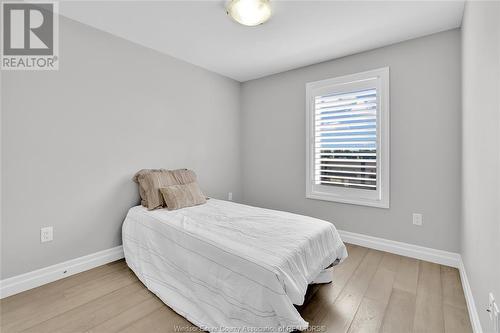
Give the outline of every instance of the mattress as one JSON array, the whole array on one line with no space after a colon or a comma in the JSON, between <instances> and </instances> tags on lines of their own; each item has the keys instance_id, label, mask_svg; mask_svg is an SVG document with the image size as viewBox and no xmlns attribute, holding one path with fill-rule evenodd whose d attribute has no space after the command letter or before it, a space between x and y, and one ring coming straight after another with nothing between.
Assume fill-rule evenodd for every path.
<instances>
[{"instance_id":1,"label":"mattress","mask_svg":"<svg viewBox=\"0 0 500 333\"><path fill-rule=\"evenodd\" d=\"M211 332L234 330L287 331L307 329L308 324L300 315L294 306L302 304L308 286L323 270L337 260L342 262L347 256L347 251L333 224L322 220L290 213L265 209L213 199L202 205L173 211L162 209L150 211L141 206L131 208L124 220L122 234L126 262L145 286L175 311L202 329Z\"/></svg>"}]
</instances>

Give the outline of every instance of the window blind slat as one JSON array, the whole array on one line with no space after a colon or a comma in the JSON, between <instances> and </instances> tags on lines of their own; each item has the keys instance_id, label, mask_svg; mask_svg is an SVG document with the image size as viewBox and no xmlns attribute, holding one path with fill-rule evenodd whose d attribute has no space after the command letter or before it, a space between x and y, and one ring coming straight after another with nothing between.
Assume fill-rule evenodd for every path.
<instances>
[{"instance_id":1,"label":"window blind slat","mask_svg":"<svg viewBox=\"0 0 500 333\"><path fill-rule=\"evenodd\" d=\"M347 118L352 119L365 116L374 116L378 113L377 112L376 110L358 110L353 112L351 111L345 111L332 113L322 114L317 116L316 119L319 121L329 121L336 120L340 118Z\"/></svg>"},{"instance_id":2,"label":"window blind slat","mask_svg":"<svg viewBox=\"0 0 500 333\"><path fill-rule=\"evenodd\" d=\"M366 103L362 104L354 104L339 106L328 106L330 107L322 106L318 106L318 104L316 104L316 115L330 114L331 113L333 114L339 112L343 112L359 110L369 110L375 108L376 108L376 103Z\"/></svg>"},{"instance_id":3,"label":"window blind slat","mask_svg":"<svg viewBox=\"0 0 500 333\"><path fill-rule=\"evenodd\" d=\"M315 105L319 108L334 107L338 106L351 105L366 103L376 102L376 96L368 96L366 97L361 97L349 99L339 100L334 100L324 99L316 100Z\"/></svg>"},{"instance_id":4,"label":"window blind slat","mask_svg":"<svg viewBox=\"0 0 500 333\"><path fill-rule=\"evenodd\" d=\"M348 187L358 187L363 188L376 189L376 185L366 184L360 184L344 182L339 182L325 181L321 181L321 184L324 185L340 185Z\"/></svg>"},{"instance_id":5,"label":"window blind slat","mask_svg":"<svg viewBox=\"0 0 500 333\"><path fill-rule=\"evenodd\" d=\"M376 122L375 121L372 121L368 122L355 123L339 124L316 124L315 129L316 127L316 130L320 129L333 128L331 129L344 128L362 127L369 126L376 126Z\"/></svg>"},{"instance_id":6,"label":"window blind slat","mask_svg":"<svg viewBox=\"0 0 500 333\"><path fill-rule=\"evenodd\" d=\"M376 182L376 179L374 178L356 177L342 176L324 175L322 175L318 177L321 178L326 178L338 180L343 180L341 179L350 180L364 181L371 182Z\"/></svg>"},{"instance_id":7,"label":"window blind slat","mask_svg":"<svg viewBox=\"0 0 500 333\"><path fill-rule=\"evenodd\" d=\"M325 125L328 124L343 121L347 121L351 122L354 121L367 120L371 120L376 121L376 116L374 115L365 116L363 115L364 116L348 117L341 117L329 119L317 119L316 122L318 124L325 123Z\"/></svg>"},{"instance_id":8,"label":"window blind slat","mask_svg":"<svg viewBox=\"0 0 500 333\"><path fill-rule=\"evenodd\" d=\"M346 174L354 174L371 175L376 175L376 172L357 171L336 170L323 170L322 168L321 173L326 175L327 174L337 173Z\"/></svg>"},{"instance_id":9,"label":"window blind slat","mask_svg":"<svg viewBox=\"0 0 500 333\"><path fill-rule=\"evenodd\" d=\"M371 133L376 134L376 129L374 128L364 128L366 129L360 128L362 129L358 129L338 130L320 130L316 131L316 136L319 136L323 134L323 133L326 134L332 133L336 134L351 133Z\"/></svg>"},{"instance_id":10,"label":"window blind slat","mask_svg":"<svg viewBox=\"0 0 500 333\"><path fill-rule=\"evenodd\" d=\"M376 140L376 134L368 135L369 134L363 135L343 135L335 133L330 133L333 135L329 135L327 136L322 134L327 134L325 133L320 133L316 135L315 140L317 142L329 142L325 140L336 139L367 139Z\"/></svg>"},{"instance_id":11,"label":"window blind slat","mask_svg":"<svg viewBox=\"0 0 500 333\"><path fill-rule=\"evenodd\" d=\"M373 153L374 151L374 149L364 148L352 148L348 150L344 149L340 150L340 149L324 147L320 147L316 149L316 151L317 153L322 152L327 152L346 153L350 153L348 152L357 153Z\"/></svg>"},{"instance_id":12,"label":"window blind slat","mask_svg":"<svg viewBox=\"0 0 500 333\"><path fill-rule=\"evenodd\" d=\"M325 141L321 142L317 142L317 144L319 144L323 146L324 147L328 146L329 147L337 149L340 148L348 149L352 147L353 148L360 148L360 146L364 146L373 147L376 143L376 141L336 141L338 142L330 141L327 142Z\"/></svg>"},{"instance_id":13,"label":"window blind slat","mask_svg":"<svg viewBox=\"0 0 500 333\"><path fill-rule=\"evenodd\" d=\"M344 159L326 158L319 158L315 159L318 161L333 162L340 162L357 163L361 162L368 163L376 163L376 159L364 159L366 158L360 159Z\"/></svg>"},{"instance_id":14,"label":"window blind slat","mask_svg":"<svg viewBox=\"0 0 500 333\"><path fill-rule=\"evenodd\" d=\"M316 158L320 156L326 157L327 156L351 156L370 157L376 157L376 153L367 153L355 152L357 153L349 152L316 152L315 154Z\"/></svg>"},{"instance_id":15,"label":"window blind slat","mask_svg":"<svg viewBox=\"0 0 500 333\"><path fill-rule=\"evenodd\" d=\"M362 164L352 165L334 164L330 164L318 163L316 167L316 171L320 173L321 169L317 167L322 167L341 168L346 168L365 169L376 169L376 165L360 165Z\"/></svg>"},{"instance_id":16,"label":"window blind slat","mask_svg":"<svg viewBox=\"0 0 500 333\"><path fill-rule=\"evenodd\" d=\"M316 102L321 101L328 101L330 102L346 100L351 99L359 99L372 95L376 95L376 89L368 89L363 91L357 92L338 94L319 96L316 97Z\"/></svg>"}]
</instances>

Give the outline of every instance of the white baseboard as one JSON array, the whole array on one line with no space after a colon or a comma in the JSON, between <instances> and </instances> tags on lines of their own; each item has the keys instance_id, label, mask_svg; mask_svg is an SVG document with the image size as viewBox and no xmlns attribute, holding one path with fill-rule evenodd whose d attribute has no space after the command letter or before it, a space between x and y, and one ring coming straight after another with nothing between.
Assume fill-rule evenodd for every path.
<instances>
[{"instance_id":1,"label":"white baseboard","mask_svg":"<svg viewBox=\"0 0 500 333\"><path fill-rule=\"evenodd\" d=\"M472 328L474 333L483 333L479 317L475 303L471 288L468 279L463 261L460 258L459 268L460 276L467 305L469 315L471 323Z\"/></svg>"},{"instance_id":2,"label":"white baseboard","mask_svg":"<svg viewBox=\"0 0 500 333\"><path fill-rule=\"evenodd\" d=\"M120 259L124 257L122 245L116 247L101 251L47 267L9 278L0 281L0 299L55 281L71 275L79 273Z\"/></svg>"},{"instance_id":3,"label":"white baseboard","mask_svg":"<svg viewBox=\"0 0 500 333\"><path fill-rule=\"evenodd\" d=\"M345 231L339 230L339 233L343 241L353 244L400 255L448 266L458 268L461 260L460 254L411 244L407 243L399 242L381 238Z\"/></svg>"}]
</instances>

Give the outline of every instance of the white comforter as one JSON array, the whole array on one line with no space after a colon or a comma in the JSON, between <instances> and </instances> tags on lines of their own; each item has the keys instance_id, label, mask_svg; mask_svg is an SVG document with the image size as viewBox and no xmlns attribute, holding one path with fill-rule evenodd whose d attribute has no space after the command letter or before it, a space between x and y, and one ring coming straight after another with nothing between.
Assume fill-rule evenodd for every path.
<instances>
[{"instance_id":1,"label":"white comforter","mask_svg":"<svg viewBox=\"0 0 500 333\"><path fill-rule=\"evenodd\" d=\"M174 211L160 210L148 211L142 206L133 207L129 211L123 225L123 245L127 264L144 284L165 303L194 324L210 332L230 331L243 329L264 331L305 330L309 324L303 320L293 304L302 305L308 284L326 267L338 259L343 260L348 254L333 224L314 218L283 212L258 208L210 198L206 204Z\"/></svg>"}]
</instances>

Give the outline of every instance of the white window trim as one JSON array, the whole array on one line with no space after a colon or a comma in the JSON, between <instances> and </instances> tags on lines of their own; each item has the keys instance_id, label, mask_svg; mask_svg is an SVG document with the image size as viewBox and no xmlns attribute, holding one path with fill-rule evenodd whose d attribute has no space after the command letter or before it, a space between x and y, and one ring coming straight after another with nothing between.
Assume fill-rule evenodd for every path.
<instances>
[{"instance_id":1,"label":"white window trim","mask_svg":"<svg viewBox=\"0 0 500 333\"><path fill-rule=\"evenodd\" d=\"M382 68L340 77L308 83L306 85L306 198L360 205L383 208L389 208L390 198L390 123L389 90L390 86L389 81L389 67ZM372 80L378 78L377 91L378 100L377 117L377 192L372 198L364 195L368 190L350 188L332 187L328 187L314 184L314 129L313 129L315 109L314 108L314 97L324 91L332 90L341 91L343 85L352 85L354 82Z\"/></svg>"}]
</instances>

